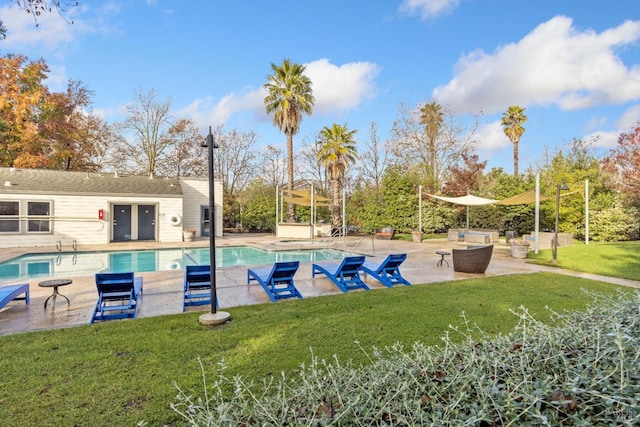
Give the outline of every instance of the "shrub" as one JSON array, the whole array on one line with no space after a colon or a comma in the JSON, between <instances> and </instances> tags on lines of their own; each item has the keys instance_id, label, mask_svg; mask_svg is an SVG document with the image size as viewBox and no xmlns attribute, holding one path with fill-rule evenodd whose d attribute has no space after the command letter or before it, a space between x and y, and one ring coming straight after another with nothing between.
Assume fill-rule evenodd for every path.
<instances>
[{"instance_id":1,"label":"shrub","mask_svg":"<svg viewBox=\"0 0 640 427\"><path fill-rule=\"evenodd\" d=\"M615 204L610 207L597 212L592 217L590 230L591 238L595 241L623 241L632 239L640 228L639 212L637 208L626 208L619 204Z\"/></svg>"},{"instance_id":2,"label":"shrub","mask_svg":"<svg viewBox=\"0 0 640 427\"><path fill-rule=\"evenodd\" d=\"M408 351L400 343L383 350L373 349L369 366L357 367L341 363L336 357L330 362L312 357L310 365L301 367L298 378L289 378L285 374L256 383L240 377L225 378L223 361L210 389L204 380L203 396L195 396L178 388L178 395L171 407L191 425L203 426L218 425L456 425L495 426L512 425L638 425L640 421L640 376L637 371L640 354L640 294L620 294L616 297L594 296L594 304L585 311L553 315L552 326L539 322L523 308L511 311L520 318L517 327L510 335L488 336L465 320L451 332L463 335L464 341L455 344L446 333L439 347L430 347L416 342Z\"/></svg>"}]
</instances>

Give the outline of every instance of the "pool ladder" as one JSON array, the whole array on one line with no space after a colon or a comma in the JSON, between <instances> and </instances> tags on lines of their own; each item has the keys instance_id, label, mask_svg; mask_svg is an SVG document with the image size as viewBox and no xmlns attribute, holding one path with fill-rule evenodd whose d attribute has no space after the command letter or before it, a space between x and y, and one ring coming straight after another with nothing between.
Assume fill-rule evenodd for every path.
<instances>
[{"instance_id":1,"label":"pool ladder","mask_svg":"<svg viewBox=\"0 0 640 427\"><path fill-rule=\"evenodd\" d=\"M60 253L62 250L62 244L61 240L57 240L56 243L56 248ZM72 247L74 251L77 251L77 241L74 239L72 242Z\"/></svg>"},{"instance_id":2,"label":"pool ladder","mask_svg":"<svg viewBox=\"0 0 640 427\"><path fill-rule=\"evenodd\" d=\"M371 237L373 255L375 255L375 235L372 234L371 236L366 235L363 235L356 243L349 253L350 253L351 256L355 251L362 243L366 238ZM339 231L336 233L332 234L331 238L329 240L325 245L322 250L326 250L333 242L335 238L340 236L340 232ZM345 238L345 247L348 247Z\"/></svg>"}]
</instances>

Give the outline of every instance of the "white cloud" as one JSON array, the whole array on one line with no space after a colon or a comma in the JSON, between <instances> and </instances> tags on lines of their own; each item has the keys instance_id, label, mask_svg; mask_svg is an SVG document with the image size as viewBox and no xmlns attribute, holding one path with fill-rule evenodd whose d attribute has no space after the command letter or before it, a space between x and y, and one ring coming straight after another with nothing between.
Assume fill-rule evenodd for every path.
<instances>
[{"instance_id":1,"label":"white cloud","mask_svg":"<svg viewBox=\"0 0 640 427\"><path fill-rule=\"evenodd\" d=\"M412 15L418 14L422 20L436 17L439 15L449 12L454 9L459 5L460 0L404 0L399 8L400 12Z\"/></svg>"},{"instance_id":2,"label":"white cloud","mask_svg":"<svg viewBox=\"0 0 640 427\"><path fill-rule=\"evenodd\" d=\"M604 148L611 148L616 146L620 134L632 131L640 122L640 104L629 107L615 123L616 130L610 131L595 131L584 136L583 139L587 141L595 141L594 146Z\"/></svg>"},{"instance_id":3,"label":"white cloud","mask_svg":"<svg viewBox=\"0 0 640 427\"><path fill-rule=\"evenodd\" d=\"M0 7L0 17L7 29L7 38L2 43L6 50L20 51L25 49L38 48L44 51L57 53L62 48L67 47L76 41L83 34L98 34L109 35L119 32L119 26L112 23L110 18L121 12L121 7L116 3L108 2L91 11L87 5L81 5L62 10L62 16L55 10L41 14L37 20L37 27L32 15L27 13L14 4L7 6Z\"/></svg>"},{"instance_id":4,"label":"white cloud","mask_svg":"<svg viewBox=\"0 0 640 427\"><path fill-rule=\"evenodd\" d=\"M47 76L45 84L51 91L58 92L62 92L66 91L69 78L67 77L66 68L64 65L49 65L49 72Z\"/></svg>"},{"instance_id":5,"label":"white cloud","mask_svg":"<svg viewBox=\"0 0 640 427\"><path fill-rule=\"evenodd\" d=\"M523 106L556 104L564 110L577 110L604 104L625 102L640 98L640 64L627 68L617 53L620 48L637 42L640 38L640 21L627 21L619 26L598 34L592 30L580 32L573 27L571 18L558 16L540 25L520 41L500 47L491 55L480 50L475 51L461 58L456 65L456 75L449 83L434 90L432 96L460 113L482 110L486 113L502 112L510 105L517 104Z\"/></svg>"},{"instance_id":6,"label":"white cloud","mask_svg":"<svg viewBox=\"0 0 640 427\"><path fill-rule=\"evenodd\" d=\"M320 59L306 65L306 74L312 82L313 93L315 98L314 114L327 115L347 111L356 107L364 101L372 98L376 95L373 81L381 69L377 65L367 62L355 62L338 66L330 63L328 59Z\"/></svg>"},{"instance_id":7,"label":"white cloud","mask_svg":"<svg viewBox=\"0 0 640 427\"><path fill-rule=\"evenodd\" d=\"M601 148L610 148L616 146L618 137L620 134L620 132L614 131L598 131L585 135L582 139L585 141L594 141L594 147Z\"/></svg>"},{"instance_id":8,"label":"white cloud","mask_svg":"<svg viewBox=\"0 0 640 427\"><path fill-rule=\"evenodd\" d=\"M175 114L180 117L186 117L191 118L199 127L205 127L212 123L226 124L232 116L239 113L248 112L254 115L266 117L263 100L266 95L266 91L262 88L258 89L249 89L242 93L238 94L233 93L225 96L215 104L213 97L198 98Z\"/></svg>"},{"instance_id":9,"label":"white cloud","mask_svg":"<svg viewBox=\"0 0 640 427\"><path fill-rule=\"evenodd\" d=\"M128 103L124 103L111 108L94 108L91 110L92 114L96 115L108 121L115 121L122 120L126 117L127 113L127 109Z\"/></svg>"},{"instance_id":10,"label":"white cloud","mask_svg":"<svg viewBox=\"0 0 640 427\"><path fill-rule=\"evenodd\" d=\"M39 46L48 49L57 48L60 44L72 41L74 37L75 28L62 18L57 12L43 13L37 18L37 27L33 15L27 13L18 7L15 3L11 3L11 5L0 7L0 17L7 29L7 37L3 44L7 50L18 49L23 46Z\"/></svg>"},{"instance_id":11,"label":"white cloud","mask_svg":"<svg viewBox=\"0 0 640 427\"><path fill-rule=\"evenodd\" d=\"M512 145L512 144L505 134L501 125L501 120L498 120L491 123L479 126L476 135L476 139L478 142L478 149L491 151L495 150L499 150Z\"/></svg>"},{"instance_id":12,"label":"white cloud","mask_svg":"<svg viewBox=\"0 0 640 427\"><path fill-rule=\"evenodd\" d=\"M375 87L373 81L378 74L380 69L376 64L365 62L358 62L350 63L339 66L332 64L325 58L306 64L306 74L312 82L312 86L315 103L313 113L320 115L336 115L355 108L363 102L375 96ZM228 94L215 104L212 98L199 98L177 113L192 118L198 125L203 126L208 123L225 123L233 116L237 114L247 112L256 117L266 120L266 114L264 110L264 98L267 94L266 90L261 87L257 89L248 88L242 92Z\"/></svg>"},{"instance_id":13,"label":"white cloud","mask_svg":"<svg viewBox=\"0 0 640 427\"><path fill-rule=\"evenodd\" d=\"M621 116L616 123L616 125L619 129L623 129L623 132L628 132L634 128L639 124L640 120L640 104L631 107Z\"/></svg>"},{"instance_id":14,"label":"white cloud","mask_svg":"<svg viewBox=\"0 0 640 427\"><path fill-rule=\"evenodd\" d=\"M595 117L590 119L585 127L586 130L592 130L599 129L606 125L608 121L608 117L601 117L595 118Z\"/></svg>"}]
</instances>

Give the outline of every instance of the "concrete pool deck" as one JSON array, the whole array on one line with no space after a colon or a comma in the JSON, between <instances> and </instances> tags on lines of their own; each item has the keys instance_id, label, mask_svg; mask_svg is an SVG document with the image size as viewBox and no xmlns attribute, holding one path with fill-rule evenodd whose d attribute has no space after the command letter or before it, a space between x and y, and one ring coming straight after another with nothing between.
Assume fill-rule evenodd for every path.
<instances>
[{"instance_id":1,"label":"concrete pool deck","mask_svg":"<svg viewBox=\"0 0 640 427\"><path fill-rule=\"evenodd\" d=\"M639 282L570 271L526 263L523 259L511 258L509 246L502 242L494 245L492 260L484 275L459 273L453 271L451 256L446 257L450 264L450 268L435 266L442 257L435 252L441 250L449 251L455 247L467 247L464 243L450 242L445 239L426 240L421 243L395 240L374 240L370 237L359 237L337 238L332 242L282 241L272 235L258 234L228 234L216 240L216 246L252 246L268 250L319 249L327 248L341 250L348 254L357 246L355 253L367 255L368 259L381 261L390 253L407 253L407 259L401 267L402 275L413 284L422 284L481 277L547 271L608 282L624 286L640 287ZM52 295L52 288L40 288L37 283L46 278L30 281L30 304L26 305L23 301L13 301L0 310L0 336L24 332L87 325L98 297L93 276L67 277L74 281L71 285L60 287L59 292L69 298L70 304L63 298L57 298L54 310L50 300L47 309L43 307L45 300ZM170 271L141 273L135 275L143 277L144 290L138 311L139 318L181 313L182 303L183 270ZM244 305L267 303L272 304L261 286L254 282L249 287L246 283L247 277L247 267L226 267L217 269L216 289L221 310ZM328 278L321 276L311 277L312 262L302 262L295 278L296 286L304 297L311 297L342 293ZM171 248L180 247L208 247L208 239L176 244L164 244L156 242L135 242L77 247L79 251L100 251ZM56 252L55 248L20 248L2 251L0 262L27 253ZM372 290L387 289L381 284L368 276L365 280ZM209 306L187 307L187 311L208 312ZM286 299L277 304L287 304Z\"/></svg>"}]
</instances>

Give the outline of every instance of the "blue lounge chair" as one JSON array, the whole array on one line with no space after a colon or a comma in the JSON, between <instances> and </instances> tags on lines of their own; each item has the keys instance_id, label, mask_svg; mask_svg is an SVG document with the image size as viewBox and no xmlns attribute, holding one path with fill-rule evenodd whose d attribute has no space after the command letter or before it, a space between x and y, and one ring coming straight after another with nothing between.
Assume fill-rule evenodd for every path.
<instances>
[{"instance_id":1,"label":"blue lounge chair","mask_svg":"<svg viewBox=\"0 0 640 427\"><path fill-rule=\"evenodd\" d=\"M136 318L140 295L142 295L143 281L142 277L134 277L134 272L128 272L124 273L96 273L95 279L99 297L90 320L90 324L93 324L96 320L103 321L115 319L130 318Z\"/></svg>"},{"instance_id":2,"label":"blue lounge chair","mask_svg":"<svg viewBox=\"0 0 640 427\"><path fill-rule=\"evenodd\" d=\"M379 264L371 261L367 261L362 265L361 270L365 273L380 281L384 286L391 287L398 284L411 285L405 278L403 278L399 270L399 266L406 260L407 254L390 254L383 262Z\"/></svg>"},{"instance_id":3,"label":"blue lounge chair","mask_svg":"<svg viewBox=\"0 0 640 427\"><path fill-rule=\"evenodd\" d=\"M365 261L365 256L350 256L344 258L340 264L331 262L315 263L312 266L312 277L320 273L324 274L331 280L344 292L355 289L362 289L369 290L369 287L360 279L359 271Z\"/></svg>"},{"instance_id":4,"label":"blue lounge chair","mask_svg":"<svg viewBox=\"0 0 640 427\"><path fill-rule=\"evenodd\" d=\"M211 269L209 265L187 265L185 268L183 291L183 304L182 309L184 312L186 306L190 306L207 305L211 304ZM216 307L219 307L218 302L216 297Z\"/></svg>"},{"instance_id":5,"label":"blue lounge chair","mask_svg":"<svg viewBox=\"0 0 640 427\"><path fill-rule=\"evenodd\" d=\"M29 304L30 300L29 288L29 284L15 284L17 285L0 286L0 309L7 305L10 302L16 300L25 300L26 304ZM23 292L26 295L23 297L19 297Z\"/></svg>"},{"instance_id":6,"label":"blue lounge chair","mask_svg":"<svg viewBox=\"0 0 640 427\"><path fill-rule=\"evenodd\" d=\"M273 303L280 299L295 297L303 298L294 284L293 278L299 267L299 261L292 261L290 262L276 262L272 268L253 269L249 269L247 273L247 284L250 284L251 280L256 280L263 288Z\"/></svg>"}]
</instances>

